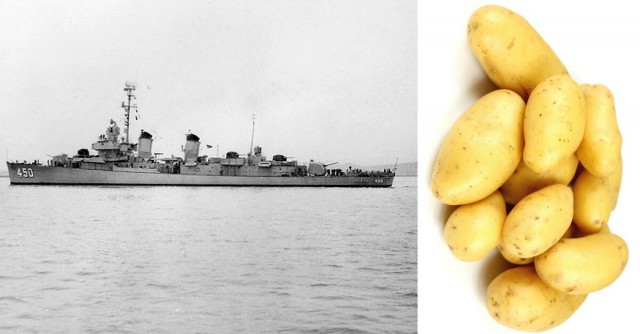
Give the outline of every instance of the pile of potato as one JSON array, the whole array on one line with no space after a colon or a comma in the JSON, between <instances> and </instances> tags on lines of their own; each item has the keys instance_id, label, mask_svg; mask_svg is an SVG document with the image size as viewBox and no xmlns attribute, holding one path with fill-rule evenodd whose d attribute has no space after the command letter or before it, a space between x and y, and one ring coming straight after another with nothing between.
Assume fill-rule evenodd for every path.
<instances>
[{"instance_id":1,"label":"pile of potato","mask_svg":"<svg viewBox=\"0 0 640 334\"><path fill-rule=\"evenodd\" d=\"M628 249L624 240L610 231L607 221L616 204L622 178L621 136L617 123L612 93L603 85L579 84L572 79L565 67L545 41L523 17L503 7L491 5L476 9L468 23L467 38L472 51L487 75L500 88L479 99L453 124L441 147L433 169L430 189L440 202L457 207L448 219L444 229L444 239L454 256L463 261L477 261L496 248L506 260L516 265L497 276L487 287L486 307L493 318L503 325L520 330L541 331L554 327L568 319L591 292L605 288L620 276L627 263Z\"/></svg>"}]
</instances>

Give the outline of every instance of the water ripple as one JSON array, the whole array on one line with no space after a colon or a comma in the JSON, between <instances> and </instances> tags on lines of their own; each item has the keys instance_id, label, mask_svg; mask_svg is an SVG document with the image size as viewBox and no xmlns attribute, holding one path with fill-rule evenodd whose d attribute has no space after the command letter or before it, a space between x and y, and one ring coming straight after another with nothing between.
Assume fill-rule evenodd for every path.
<instances>
[{"instance_id":1,"label":"water ripple","mask_svg":"<svg viewBox=\"0 0 640 334\"><path fill-rule=\"evenodd\" d=\"M417 298L417 292L410 292L408 293L403 294L400 296L405 297L410 297Z\"/></svg>"},{"instance_id":2,"label":"water ripple","mask_svg":"<svg viewBox=\"0 0 640 334\"><path fill-rule=\"evenodd\" d=\"M28 276L10 276L0 275L0 280L22 280L30 277Z\"/></svg>"},{"instance_id":3,"label":"water ripple","mask_svg":"<svg viewBox=\"0 0 640 334\"><path fill-rule=\"evenodd\" d=\"M330 334L328 333L337 334L366 334L375 333L369 331L356 328L348 327L327 327L323 328L312 330L305 333L322 334Z\"/></svg>"},{"instance_id":4,"label":"water ripple","mask_svg":"<svg viewBox=\"0 0 640 334\"><path fill-rule=\"evenodd\" d=\"M17 330L23 327L19 326L1 325L0 326L0 331L5 331L8 333L16 333L21 332Z\"/></svg>"},{"instance_id":5,"label":"water ripple","mask_svg":"<svg viewBox=\"0 0 640 334\"><path fill-rule=\"evenodd\" d=\"M33 315L29 313L23 313L16 316L15 317L16 319L27 320L35 319L37 318Z\"/></svg>"},{"instance_id":6,"label":"water ripple","mask_svg":"<svg viewBox=\"0 0 640 334\"><path fill-rule=\"evenodd\" d=\"M11 296L0 296L0 302L4 302L21 303L28 303L28 302L24 300L17 297Z\"/></svg>"},{"instance_id":7,"label":"water ripple","mask_svg":"<svg viewBox=\"0 0 640 334\"><path fill-rule=\"evenodd\" d=\"M42 292L49 291L62 291L71 289L70 287L58 286L53 286L49 287L45 287L38 290Z\"/></svg>"},{"instance_id":8,"label":"water ripple","mask_svg":"<svg viewBox=\"0 0 640 334\"><path fill-rule=\"evenodd\" d=\"M34 271L33 273L37 275L47 275L53 273L50 271Z\"/></svg>"},{"instance_id":9,"label":"water ripple","mask_svg":"<svg viewBox=\"0 0 640 334\"><path fill-rule=\"evenodd\" d=\"M173 289L177 287L175 285L167 284L153 283L149 283L145 286L158 289Z\"/></svg>"}]
</instances>

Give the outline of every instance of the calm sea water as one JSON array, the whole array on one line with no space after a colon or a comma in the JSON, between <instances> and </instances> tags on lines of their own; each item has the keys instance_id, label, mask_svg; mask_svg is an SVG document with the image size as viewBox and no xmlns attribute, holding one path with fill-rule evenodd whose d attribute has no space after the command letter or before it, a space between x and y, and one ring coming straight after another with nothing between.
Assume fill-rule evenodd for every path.
<instances>
[{"instance_id":1,"label":"calm sea water","mask_svg":"<svg viewBox=\"0 0 640 334\"><path fill-rule=\"evenodd\" d=\"M416 177L398 177L390 189L287 188L9 186L8 178L0 178L0 332L23 333L411 333L417 331L417 182Z\"/></svg>"}]
</instances>

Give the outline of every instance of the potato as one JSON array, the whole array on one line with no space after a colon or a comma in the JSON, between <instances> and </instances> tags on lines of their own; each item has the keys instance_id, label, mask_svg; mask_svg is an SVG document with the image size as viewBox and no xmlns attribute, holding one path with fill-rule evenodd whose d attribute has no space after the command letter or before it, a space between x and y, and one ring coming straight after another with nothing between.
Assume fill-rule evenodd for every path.
<instances>
[{"instance_id":1,"label":"potato","mask_svg":"<svg viewBox=\"0 0 640 334\"><path fill-rule=\"evenodd\" d=\"M590 234L598 232L607 224L612 208L612 195L606 178L602 178L594 176L585 169L579 175L573 185L574 207L574 216L573 220L580 230Z\"/></svg>"},{"instance_id":2,"label":"potato","mask_svg":"<svg viewBox=\"0 0 640 334\"><path fill-rule=\"evenodd\" d=\"M610 90L604 85L585 85L581 85L586 103L586 123L584 136L576 152L583 166L593 175L597 177L604 177L610 175L618 165L621 152L622 139L617 122L613 96Z\"/></svg>"},{"instance_id":3,"label":"potato","mask_svg":"<svg viewBox=\"0 0 640 334\"><path fill-rule=\"evenodd\" d=\"M611 209L612 211L616 208L621 185L623 169L623 164L621 156L618 164L612 173L607 178L607 182L611 195Z\"/></svg>"},{"instance_id":4,"label":"potato","mask_svg":"<svg viewBox=\"0 0 640 334\"><path fill-rule=\"evenodd\" d=\"M504 245L501 241L497 247L498 250L502 257L507 261L513 264L519 265L523 265L531 263L534 261L534 257L524 258L526 257L521 257L516 254L509 252L509 250L505 249Z\"/></svg>"},{"instance_id":5,"label":"potato","mask_svg":"<svg viewBox=\"0 0 640 334\"><path fill-rule=\"evenodd\" d=\"M582 140L584 134L586 121L586 105L582 90L575 81L566 75L557 75L549 78L540 83L532 92L526 106L524 120L524 133L525 143L523 157L525 164L536 173L546 173L555 170L575 153Z\"/></svg>"},{"instance_id":6,"label":"potato","mask_svg":"<svg viewBox=\"0 0 640 334\"><path fill-rule=\"evenodd\" d=\"M544 252L559 240L570 226L573 216L573 195L571 190L567 185L555 184L537 191L525 197L511 210L506 219L503 228L503 238L502 243L507 252L522 258L531 258Z\"/></svg>"},{"instance_id":7,"label":"potato","mask_svg":"<svg viewBox=\"0 0 640 334\"><path fill-rule=\"evenodd\" d=\"M534 257L529 257L527 258L518 256L517 254L511 253L506 249L504 247L503 240L498 244L497 248L499 252L505 260L513 264L519 265L523 265L531 263L534 261ZM576 227L575 224L570 224L569 228L565 232L560 238L569 238L580 232ZM607 226L604 230L609 230Z\"/></svg>"},{"instance_id":8,"label":"potato","mask_svg":"<svg viewBox=\"0 0 640 334\"><path fill-rule=\"evenodd\" d=\"M611 233L597 233L578 238L563 239L544 253L536 257L534 261L535 267L541 279L554 288L569 294L584 294L599 290L614 282L622 274L628 259L628 248L623 238Z\"/></svg>"},{"instance_id":9,"label":"potato","mask_svg":"<svg viewBox=\"0 0 640 334\"><path fill-rule=\"evenodd\" d=\"M549 185L556 184L563 184L568 185L574 177L579 163L577 156L573 155L554 170L547 173L539 174L530 170L522 160L511 177L500 188L506 202L510 204L517 204L521 199L530 194Z\"/></svg>"},{"instance_id":10,"label":"potato","mask_svg":"<svg viewBox=\"0 0 640 334\"><path fill-rule=\"evenodd\" d=\"M444 231L444 238L453 255L459 259L465 261L475 261L482 258L498 245L502 236L502 228L506 215L506 206L503 197L498 190L488 197L477 202L460 206L451 215L446 223Z\"/></svg>"},{"instance_id":11,"label":"potato","mask_svg":"<svg viewBox=\"0 0 640 334\"><path fill-rule=\"evenodd\" d=\"M525 105L521 97L512 91L502 89L494 91L480 98L453 124L440 149L434 167L431 180L431 189L436 198L443 203L450 205L460 205L476 202L488 196L498 189L509 177L516 168L522 156L523 144L523 116Z\"/></svg>"},{"instance_id":12,"label":"potato","mask_svg":"<svg viewBox=\"0 0 640 334\"><path fill-rule=\"evenodd\" d=\"M591 233L585 232L576 228L575 231L570 237L574 238L578 238L593 234L595 234L593 233ZM600 231L594 233L612 233L609 225L607 223ZM575 226L575 224L572 224L572 226Z\"/></svg>"},{"instance_id":13,"label":"potato","mask_svg":"<svg viewBox=\"0 0 640 334\"><path fill-rule=\"evenodd\" d=\"M537 276L533 265L512 268L498 275L488 286L486 297L486 306L488 311L494 319L503 325L514 329L526 331L543 331L555 327L567 320L585 300L588 295L569 295L552 288Z\"/></svg>"},{"instance_id":14,"label":"potato","mask_svg":"<svg viewBox=\"0 0 640 334\"><path fill-rule=\"evenodd\" d=\"M560 74L568 74L567 70L555 53L534 28L521 16L506 8L494 5L479 7L470 17L467 28L467 39L472 52L487 75L498 87L512 90L519 94L526 101L534 88L541 82L549 77Z\"/></svg>"}]
</instances>

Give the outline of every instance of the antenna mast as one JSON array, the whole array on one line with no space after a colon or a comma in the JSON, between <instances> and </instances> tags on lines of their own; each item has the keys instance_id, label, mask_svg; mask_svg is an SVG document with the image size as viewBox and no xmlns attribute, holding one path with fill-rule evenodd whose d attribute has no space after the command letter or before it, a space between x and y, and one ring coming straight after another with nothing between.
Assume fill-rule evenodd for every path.
<instances>
[{"instance_id":1,"label":"antenna mast","mask_svg":"<svg viewBox=\"0 0 640 334\"><path fill-rule=\"evenodd\" d=\"M132 92L136 89L135 83L127 81L124 89L127 93L128 100L126 106L124 101L122 103L122 107L125 111L125 129L124 129L126 136L126 143L129 143L129 134L130 116L131 108L137 109L137 105L131 105L132 97L135 101L135 96Z\"/></svg>"},{"instance_id":2,"label":"antenna mast","mask_svg":"<svg viewBox=\"0 0 640 334\"><path fill-rule=\"evenodd\" d=\"M253 114L252 117L253 123L252 127L252 131L251 144L248 156L250 156L252 155L253 145L254 138L255 122L255 114Z\"/></svg>"}]
</instances>

